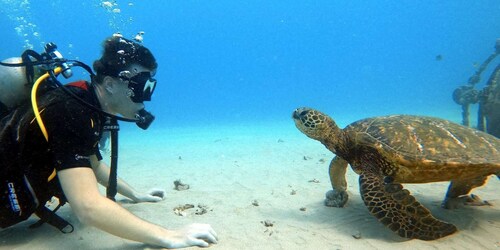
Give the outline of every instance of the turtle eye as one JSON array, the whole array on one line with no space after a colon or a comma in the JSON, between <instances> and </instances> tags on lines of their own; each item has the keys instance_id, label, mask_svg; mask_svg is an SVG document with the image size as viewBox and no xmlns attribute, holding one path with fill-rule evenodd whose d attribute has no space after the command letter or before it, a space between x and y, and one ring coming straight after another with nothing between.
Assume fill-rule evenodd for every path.
<instances>
[{"instance_id":1,"label":"turtle eye","mask_svg":"<svg viewBox=\"0 0 500 250\"><path fill-rule=\"evenodd\" d=\"M305 110L301 112L300 115L302 117L308 114L310 112L307 110Z\"/></svg>"}]
</instances>

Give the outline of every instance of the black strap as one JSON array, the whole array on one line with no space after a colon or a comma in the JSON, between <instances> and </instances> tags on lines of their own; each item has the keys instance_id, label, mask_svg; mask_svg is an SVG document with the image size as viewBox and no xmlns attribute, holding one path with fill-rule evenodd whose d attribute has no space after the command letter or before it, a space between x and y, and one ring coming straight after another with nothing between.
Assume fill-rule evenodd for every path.
<instances>
[{"instance_id":1,"label":"black strap","mask_svg":"<svg viewBox=\"0 0 500 250\"><path fill-rule=\"evenodd\" d=\"M65 203L60 203L53 211L49 209L45 206L42 206L35 211L35 214L41 219L28 227L31 228L36 228L44 224L45 223L47 223L57 228L63 233L72 233L74 230L74 226L56 214L56 211Z\"/></svg>"},{"instance_id":2,"label":"black strap","mask_svg":"<svg viewBox=\"0 0 500 250\"><path fill-rule=\"evenodd\" d=\"M108 182L108 186L106 192L108 198L115 201L115 197L117 193L117 176L118 144L118 136L119 126L117 120L113 118L108 118L104 126L104 130L110 131L111 135L111 161L110 172Z\"/></svg>"},{"instance_id":3,"label":"black strap","mask_svg":"<svg viewBox=\"0 0 500 250\"><path fill-rule=\"evenodd\" d=\"M32 86L34 83L34 76L35 78L34 71L33 62L31 59L31 57L35 58L38 61L42 61L43 59L41 55L36 52L32 50L26 50L21 54L22 62L25 66L25 70L27 82L28 86Z\"/></svg>"}]
</instances>

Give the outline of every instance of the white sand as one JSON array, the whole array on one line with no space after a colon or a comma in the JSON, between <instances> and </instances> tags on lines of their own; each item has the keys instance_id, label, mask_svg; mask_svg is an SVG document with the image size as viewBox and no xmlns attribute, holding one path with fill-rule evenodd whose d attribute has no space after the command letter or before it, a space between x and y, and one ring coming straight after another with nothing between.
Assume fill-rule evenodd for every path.
<instances>
[{"instance_id":1,"label":"white sand","mask_svg":"<svg viewBox=\"0 0 500 250\"><path fill-rule=\"evenodd\" d=\"M154 187L167 189L167 199L158 203L131 204L121 201L122 205L138 216L170 228L178 228L193 222L210 223L220 236L219 244L213 245L211 249L500 249L500 205L499 199L500 181L492 177L486 186L476 189L474 193L493 203L492 207L467 207L449 211L439 207L447 188L447 183L436 183L416 185L405 185L421 203L431 210L435 217L455 224L460 230L453 235L436 241L404 240L385 227L369 214L359 195L357 175L352 170L348 171L349 199L346 208L332 208L323 206L324 194L331 188L328 175L328 165L333 155L318 142L310 139L298 132L291 121L280 127L261 124L257 126L169 129L160 130L124 132L121 136L119 175L137 189L145 191ZM151 247L118 238L79 223L68 206L64 206L59 214L75 225L75 232L66 235L47 225L34 230L26 228L35 218L14 227L0 231L0 245L2 249L142 249ZM187 216L179 216L173 213L173 208L187 203L195 205L201 204L209 207L208 213L196 216L195 209L187 209ZM178 178L192 187L184 192L173 190L173 183ZM266 220L272 221L273 227L267 227L262 224ZM260 206L251 205L255 199ZM315 178L319 183L309 182ZM357 240L353 235L360 236Z\"/></svg>"}]
</instances>

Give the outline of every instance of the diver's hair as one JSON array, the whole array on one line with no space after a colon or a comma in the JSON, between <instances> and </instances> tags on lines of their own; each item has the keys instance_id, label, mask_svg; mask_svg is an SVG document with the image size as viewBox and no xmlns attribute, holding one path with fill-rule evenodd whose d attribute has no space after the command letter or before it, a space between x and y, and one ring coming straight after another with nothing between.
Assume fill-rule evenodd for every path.
<instances>
[{"instance_id":1,"label":"diver's hair","mask_svg":"<svg viewBox=\"0 0 500 250\"><path fill-rule=\"evenodd\" d=\"M104 49L102 57L93 63L93 68L96 73L96 80L99 84L103 79L106 76L118 77L119 73L129 68L133 63L138 64L150 70L155 70L158 66L155 58L149 49L140 44L120 36L113 36L106 39L103 43L103 49Z\"/></svg>"}]
</instances>

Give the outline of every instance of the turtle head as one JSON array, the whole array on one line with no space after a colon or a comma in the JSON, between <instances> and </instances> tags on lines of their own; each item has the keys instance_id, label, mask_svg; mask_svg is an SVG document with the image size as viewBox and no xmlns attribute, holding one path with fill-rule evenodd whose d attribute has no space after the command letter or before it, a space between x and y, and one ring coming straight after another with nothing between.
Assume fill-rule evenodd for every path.
<instances>
[{"instance_id":1,"label":"turtle head","mask_svg":"<svg viewBox=\"0 0 500 250\"><path fill-rule=\"evenodd\" d=\"M292 117L294 121L297 128L303 133L309 137L316 140L323 142L330 137L331 133L339 130L333 119L319 111L309 108L302 107L297 109L293 112Z\"/></svg>"}]
</instances>

